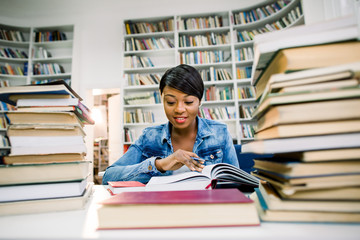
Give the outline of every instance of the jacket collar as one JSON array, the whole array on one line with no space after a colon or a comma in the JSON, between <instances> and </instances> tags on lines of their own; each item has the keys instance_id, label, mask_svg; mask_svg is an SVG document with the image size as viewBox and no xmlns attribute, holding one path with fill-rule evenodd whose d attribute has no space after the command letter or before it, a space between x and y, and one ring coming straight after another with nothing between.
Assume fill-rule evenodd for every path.
<instances>
[{"instance_id":1,"label":"jacket collar","mask_svg":"<svg viewBox=\"0 0 360 240\"><path fill-rule=\"evenodd\" d=\"M206 137L214 134L210 127L207 123L206 120L197 116L198 130L197 135L197 139L203 139ZM168 121L167 123L163 125L161 140L163 144L166 141L170 143L171 143L171 139L170 130L172 126L172 124Z\"/></svg>"}]
</instances>

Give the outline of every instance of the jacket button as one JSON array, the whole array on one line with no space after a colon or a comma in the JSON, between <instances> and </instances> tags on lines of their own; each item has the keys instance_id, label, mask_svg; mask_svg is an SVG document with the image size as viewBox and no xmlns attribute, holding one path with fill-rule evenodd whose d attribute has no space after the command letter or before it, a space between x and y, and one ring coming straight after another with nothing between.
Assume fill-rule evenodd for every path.
<instances>
[{"instance_id":1,"label":"jacket button","mask_svg":"<svg viewBox=\"0 0 360 240\"><path fill-rule=\"evenodd\" d=\"M212 159L214 159L214 155L211 154L210 157Z\"/></svg>"},{"instance_id":2,"label":"jacket button","mask_svg":"<svg viewBox=\"0 0 360 240\"><path fill-rule=\"evenodd\" d=\"M149 172L150 171L152 170L152 166L150 164L148 167Z\"/></svg>"}]
</instances>

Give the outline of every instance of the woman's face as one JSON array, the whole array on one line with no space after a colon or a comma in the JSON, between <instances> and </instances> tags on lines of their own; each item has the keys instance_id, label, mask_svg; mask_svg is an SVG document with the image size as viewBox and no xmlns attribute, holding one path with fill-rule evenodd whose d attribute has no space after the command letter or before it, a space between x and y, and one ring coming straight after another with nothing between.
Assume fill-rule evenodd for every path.
<instances>
[{"instance_id":1,"label":"woman's face","mask_svg":"<svg viewBox=\"0 0 360 240\"><path fill-rule=\"evenodd\" d=\"M163 94L162 95L165 113L168 119L175 129L184 129L195 126L196 117L198 113L198 111L200 104L200 100L195 96L189 95L171 87L165 86L163 90Z\"/></svg>"}]
</instances>

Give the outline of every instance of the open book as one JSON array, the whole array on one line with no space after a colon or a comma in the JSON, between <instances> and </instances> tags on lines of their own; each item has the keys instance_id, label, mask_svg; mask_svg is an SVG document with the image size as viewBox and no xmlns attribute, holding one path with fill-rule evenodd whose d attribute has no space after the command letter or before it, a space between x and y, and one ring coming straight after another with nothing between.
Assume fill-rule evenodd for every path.
<instances>
[{"instance_id":1,"label":"open book","mask_svg":"<svg viewBox=\"0 0 360 240\"><path fill-rule=\"evenodd\" d=\"M186 190L196 190L210 188L221 188L226 185L258 187L259 179L238 168L232 165L225 163L217 163L219 164L209 165L205 166L202 172L186 172L174 175L166 176L160 176L152 177L146 186L146 191L153 191Z\"/></svg>"}]
</instances>

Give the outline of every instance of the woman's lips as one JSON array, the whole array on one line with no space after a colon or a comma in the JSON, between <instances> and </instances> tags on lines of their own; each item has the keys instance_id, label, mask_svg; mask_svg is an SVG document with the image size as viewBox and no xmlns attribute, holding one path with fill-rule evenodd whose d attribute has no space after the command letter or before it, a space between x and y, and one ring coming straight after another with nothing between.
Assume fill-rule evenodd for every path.
<instances>
[{"instance_id":1,"label":"woman's lips","mask_svg":"<svg viewBox=\"0 0 360 240\"><path fill-rule=\"evenodd\" d=\"M185 122L187 118L185 117L174 117L175 121L178 123L184 123Z\"/></svg>"}]
</instances>

